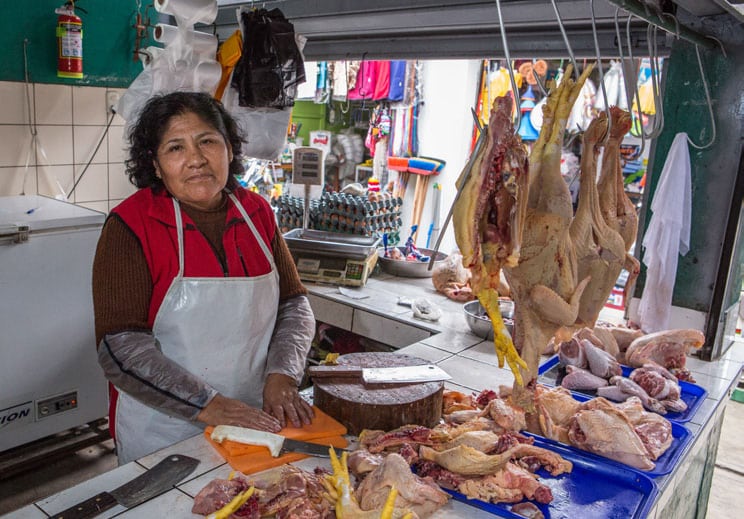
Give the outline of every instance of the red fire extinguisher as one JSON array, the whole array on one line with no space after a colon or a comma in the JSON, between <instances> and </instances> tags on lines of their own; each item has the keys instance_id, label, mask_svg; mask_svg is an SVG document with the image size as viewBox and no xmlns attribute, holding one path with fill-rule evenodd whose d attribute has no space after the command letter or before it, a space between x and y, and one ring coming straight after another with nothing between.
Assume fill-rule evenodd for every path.
<instances>
[{"instance_id":1,"label":"red fire extinguisher","mask_svg":"<svg viewBox=\"0 0 744 519\"><path fill-rule=\"evenodd\" d=\"M83 68L82 39L83 35L82 20L75 14L74 7L74 1L70 1L54 11L58 16L56 33L58 45L58 55L57 76L64 78L72 78L79 79L83 77Z\"/></svg>"}]
</instances>

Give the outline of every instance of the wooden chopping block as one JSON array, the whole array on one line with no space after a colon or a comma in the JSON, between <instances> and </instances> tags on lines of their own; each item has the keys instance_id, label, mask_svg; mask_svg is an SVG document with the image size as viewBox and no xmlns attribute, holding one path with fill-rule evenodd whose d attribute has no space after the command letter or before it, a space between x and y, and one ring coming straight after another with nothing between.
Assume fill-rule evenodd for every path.
<instances>
[{"instance_id":1,"label":"wooden chopping block","mask_svg":"<svg viewBox=\"0 0 744 519\"><path fill-rule=\"evenodd\" d=\"M431 427L437 424L441 418L444 383L440 381L410 384L381 384L365 385L361 378L318 378L314 382L314 405L347 427L349 434L357 435L364 429L375 429L388 431L407 424L415 424ZM407 355L379 352L353 353L338 357L338 365L355 366L363 368L377 368L403 366L413 366L427 364L425 360Z\"/></svg>"}]
</instances>

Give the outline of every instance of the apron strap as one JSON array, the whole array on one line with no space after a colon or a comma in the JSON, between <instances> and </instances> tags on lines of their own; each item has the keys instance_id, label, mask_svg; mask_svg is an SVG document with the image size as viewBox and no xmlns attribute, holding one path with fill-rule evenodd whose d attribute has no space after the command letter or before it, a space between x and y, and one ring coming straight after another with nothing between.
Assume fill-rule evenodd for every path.
<instances>
[{"instance_id":1,"label":"apron strap","mask_svg":"<svg viewBox=\"0 0 744 519\"><path fill-rule=\"evenodd\" d=\"M179 266L179 270L176 278L182 278L184 271L184 243L183 228L182 217L179 203L175 197L171 197L174 208L174 211L176 223L178 247Z\"/></svg>"},{"instance_id":2,"label":"apron strap","mask_svg":"<svg viewBox=\"0 0 744 519\"><path fill-rule=\"evenodd\" d=\"M275 268L273 255L253 223L243 206L239 202L233 193L228 193L228 195L239 211L248 225L272 268L273 269Z\"/></svg>"}]
</instances>

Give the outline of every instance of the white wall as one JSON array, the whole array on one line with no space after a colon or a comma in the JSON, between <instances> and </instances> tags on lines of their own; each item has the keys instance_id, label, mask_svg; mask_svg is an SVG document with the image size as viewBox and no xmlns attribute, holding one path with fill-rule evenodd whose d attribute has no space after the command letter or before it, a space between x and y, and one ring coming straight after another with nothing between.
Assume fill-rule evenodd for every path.
<instances>
[{"instance_id":1,"label":"white wall","mask_svg":"<svg viewBox=\"0 0 744 519\"><path fill-rule=\"evenodd\" d=\"M424 104L420 112L418 137L419 145L418 155L444 160L447 164L439 175L430 179L429 188L421 219L421 224L416 246L425 247L427 232L432 219L434 193L431 187L435 182L442 184L442 191L439 224L441 228L456 193L455 183L468 159L473 125L471 108L474 104L481 62L477 60L433 60L423 62L423 92ZM401 237L404 241L409 233L415 183L413 174L405 196ZM442 252L449 253L456 246L451 222L447 229L440 248Z\"/></svg>"},{"instance_id":2,"label":"white wall","mask_svg":"<svg viewBox=\"0 0 744 519\"><path fill-rule=\"evenodd\" d=\"M27 194L55 195L68 194L90 160L96 145L104 134L109 117L106 107L106 93L109 88L47 84L31 84L27 87L30 94L30 114L26 83L21 82L0 82L0 196ZM116 115L95 156L80 182L68 199L73 203L106 213L120 201L136 190L124 173L125 144L123 138L124 120ZM32 148L32 138L29 124L35 120L37 132L36 146Z\"/></svg>"}]
</instances>

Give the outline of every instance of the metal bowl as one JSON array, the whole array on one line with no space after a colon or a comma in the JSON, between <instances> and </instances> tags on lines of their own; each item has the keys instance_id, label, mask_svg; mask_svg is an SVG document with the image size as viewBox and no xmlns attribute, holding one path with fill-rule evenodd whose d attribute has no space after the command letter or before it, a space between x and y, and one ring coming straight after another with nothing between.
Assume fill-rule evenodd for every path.
<instances>
[{"instance_id":1,"label":"metal bowl","mask_svg":"<svg viewBox=\"0 0 744 519\"><path fill-rule=\"evenodd\" d=\"M429 262L425 262L398 260L384 257L384 249L380 248L378 251L378 260L383 271L389 274L401 277L418 278L432 277L433 268L442 262L447 258L447 254L441 252L437 252L434 265L429 271ZM424 255L432 257L434 251L429 249L419 248L419 252ZM405 247L396 247L403 253Z\"/></svg>"},{"instance_id":2,"label":"metal bowl","mask_svg":"<svg viewBox=\"0 0 744 519\"><path fill-rule=\"evenodd\" d=\"M473 334L488 340L493 340L494 333L491 321L486 312L478 300L474 300L464 304L463 307L466 321ZM506 299L500 299L499 304L503 320L509 333L513 334L513 320L514 304L512 300Z\"/></svg>"}]
</instances>

